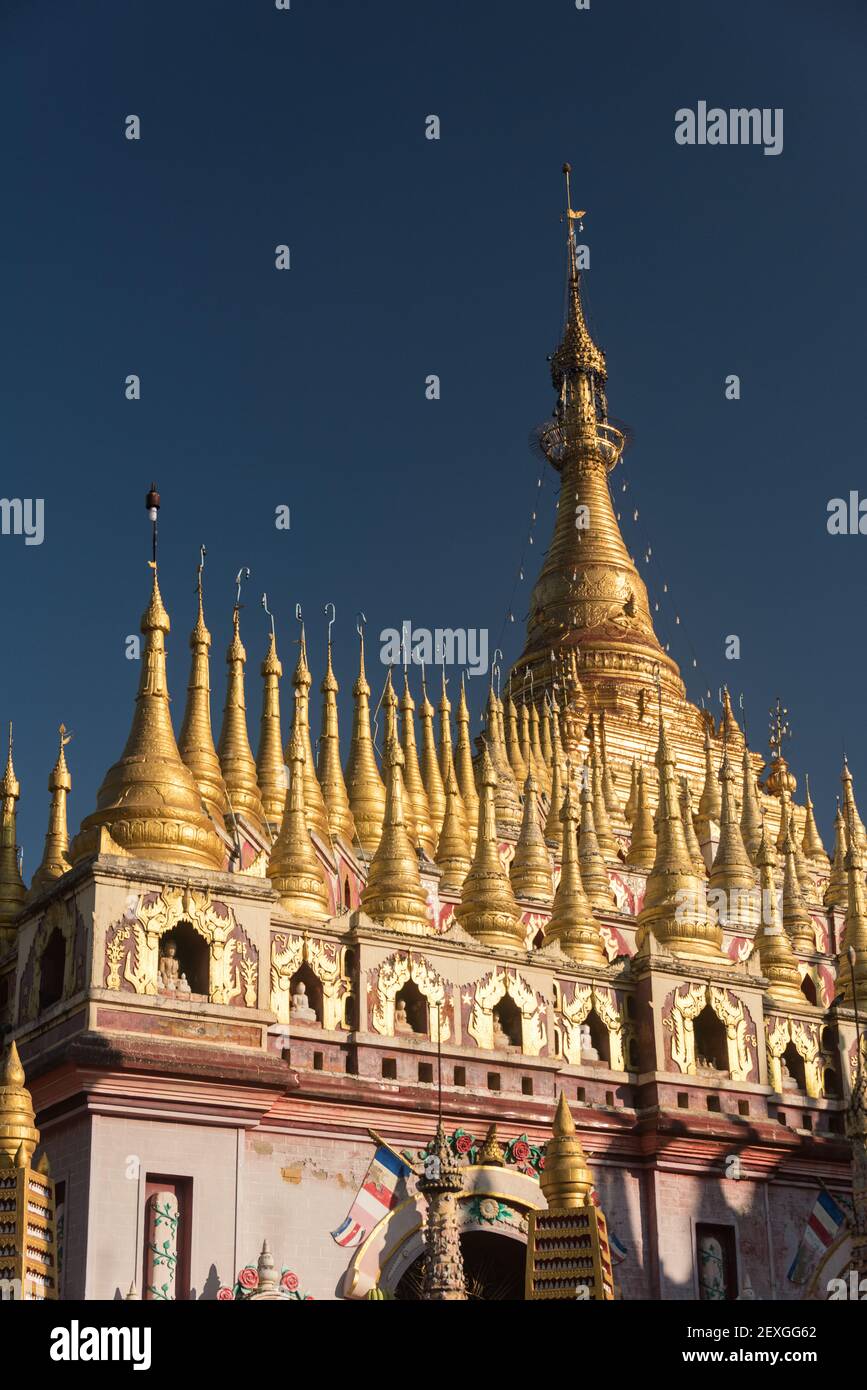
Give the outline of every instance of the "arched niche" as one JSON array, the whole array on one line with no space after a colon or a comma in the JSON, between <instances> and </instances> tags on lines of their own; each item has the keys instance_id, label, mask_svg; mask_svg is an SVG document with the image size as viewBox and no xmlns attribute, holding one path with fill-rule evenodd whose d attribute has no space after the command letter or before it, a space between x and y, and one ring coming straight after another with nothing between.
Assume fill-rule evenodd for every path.
<instances>
[{"instance_id":1,"label":"arched niche","mask_svg":"<svg viewBox=\"0 0 867 1390\"><path fill-rule=\"evenodd\" d=\"M68 945L65 935L59 926L55 926L49 936L41 955L38 1000L38 1008L40 1013L63 999Z\"/></svg>"}]
</instances>

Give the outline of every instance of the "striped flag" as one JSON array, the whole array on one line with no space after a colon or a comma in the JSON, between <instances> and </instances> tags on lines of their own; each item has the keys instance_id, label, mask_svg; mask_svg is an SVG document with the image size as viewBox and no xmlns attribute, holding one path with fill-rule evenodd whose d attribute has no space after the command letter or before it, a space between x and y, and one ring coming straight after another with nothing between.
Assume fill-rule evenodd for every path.
<instances>
[{"instance_id":1,"label":"striped flag","mask_svg":"<svg viewBox=\"0 0 867 1390\"><path fill-rule=\"evenodd\" d=\"M846 1220L844 1213L827 1191L822 1190L819 1194L809 1217L800 1243L787 1275L788 1281L800 1285L805 1284L816 1266L820 1257L833 1244Z\"/></svg>"},{"instance_id":2,"label":"striped flag","mask_svg":"<svg viewBox=\"0 0 867 1390\"><path fill-rule=\"evenodd\" d=\"M411 1169L388 1146L379 1146L376 1151L348 1215L339 1228L331 1233L336 1243L345 1248L355 1247L361 1244L367 1234L397 1203Z\"/></svg>"}]
</instances>

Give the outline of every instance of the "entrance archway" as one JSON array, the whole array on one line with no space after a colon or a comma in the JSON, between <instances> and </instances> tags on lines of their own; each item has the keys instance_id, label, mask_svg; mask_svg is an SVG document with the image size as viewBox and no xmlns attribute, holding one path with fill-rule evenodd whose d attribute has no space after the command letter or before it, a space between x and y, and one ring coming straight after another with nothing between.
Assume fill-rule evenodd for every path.
<instances>
[{"instance_id":1,"label":"entrance archway","mask_svg":"<svg viewBox=\"0 0 867 1390\"><path fill-rule=\"evenodd\" d=\"M521 1301L524 1297L526 1246L520 1241L492 1232L475 1230L462 1234L460 1240L468 1297L469 1301ZM421 1295L424 1257L422 1253L405 1272L399 1282L394 1295L397 1301L420 1301Z\"/></svg>"}]
</instances>

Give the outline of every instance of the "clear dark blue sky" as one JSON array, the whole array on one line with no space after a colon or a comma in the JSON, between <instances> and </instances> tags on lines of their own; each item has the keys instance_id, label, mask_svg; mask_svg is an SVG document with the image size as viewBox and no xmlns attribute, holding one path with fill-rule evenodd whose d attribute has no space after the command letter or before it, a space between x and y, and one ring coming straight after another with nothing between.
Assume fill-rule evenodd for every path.
<instances>
[{"instance_id":1,"label":"clear dark blue sky","mask_svg":"<svg viewBox=\"0 0 867 1390\"><path fill-rule=\"evenodd\" d=\"M667 580L674 603L664 624L695 699L724 680L745 693L754 742L765 742L768 705L779 692L791 708L793 769L811 773L823 831L829 832L844 737L866 813L864 593L867 537L829 537L827 499L867 486L864 455L865 12L859 0L597 1L583 14L568 0L499 3L297 0L283 13L269 0L4 2L0 23L2 495L45 498L45 544L0 536L0 719L14 718L27 874L39 861L58 721L73 729L71 818L76 828L126 737L139 670L123 653L146 602L148 530L142 499L153 476L161 488L161 588L173 621L168 666L178 722L185 692L197 546L207 543L207 616L214 635L214 724L219 725L235 571L251 565L244 622L254 743L266 626L257 598L269 590L285 667L295 661L294 603L303 604L317 689L324 648L323 604L332 600L346 737L359 607L369 618L372 685L380 682L376 635L389 624L488 628L496 645L528 529L539 469L526 438L552 407L546 360L560 333L563 291L560 163L570 159L593 264L586 282L591 324L608 354L610 410L634 430L624 530L637 558L650 538L658 568L643 566L653 594ZM676 145L673 112L697 104L784 108L784 152ZM551 528L552 473L504 644L507 663L520 652L528 592ZM127 374L142 376L142 401L123 399ZM741 375L742 400L724 400L726 374ZM276 244L291 246L292 270L274 270ZM441 376L442 400L425 401L427 374ZM741 636L741 661L723 658L728 633ZM288 534L272 524L279 503L292 508ZM423 138L429 113L442 119L439 143ZM141 141L123 138L129 113L141 117ZM688 632L706 675L693 679Z\"/></svg>"}]
</instances>

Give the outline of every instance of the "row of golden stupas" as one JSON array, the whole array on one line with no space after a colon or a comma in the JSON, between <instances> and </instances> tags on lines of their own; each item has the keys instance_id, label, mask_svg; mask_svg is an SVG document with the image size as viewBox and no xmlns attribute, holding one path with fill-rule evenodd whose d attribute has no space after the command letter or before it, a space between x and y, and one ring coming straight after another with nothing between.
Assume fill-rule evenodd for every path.
<instances>
[{"instance_id":1,"label":"row of golden stupas","mask_svg":"<svg viewBox=\"0 0 867 1390\"><path fill-rule=\"evenodd\" d=\"M440 892L457 899L456 918L483 945L523 946L526 934L519 902L552 911L545 939L583 963L607 965L597 914L617 911L608 870L633 868L648 874L638 945L649 932L677 953L721 960L722 928L713 893L745 895L742 921L760 929L760 948L777 967L777 983L798 986L794 952L815 950L809 905L843 906L856 872L855 918L863 922L863 857L867 844L848 766L843 769L843 808L838 810L833 865L824 850L808 793L803 832L797 830L786 762L778 756L770 782L779 802L779 834L768 836L750 753L744 741L738 769L729 751L728 729L738 732L728 697L724 696L722 761L716 767L709 735L705 740L705 776L696 811L689 782L679 771L659 703L655 774L633 759L628 796L618 793L606 754L605 715L591 716L579 730L582 692L574 671L541 707L489 689L485 735L474 755L463 685L456 710L456 742L444 679L437 717L423 684L419 711L421 752L416 740L416 708L406 671L400 698L388 669L380 704L385 723L382 772L374 748L362 636L351 742L345 771L340 759L337 696L330 641L322 692L322 732L314 765L309 716L310 673L303 629L293 678L294 706L289 740L283 749L280 703L281 669L273 626L261 670L263 691L258 757L253 756L248 729L239 604L234 609L222 730L215 746L211 726L209 656L211 637L204 620L200 571L186 710L177 740L170 717L165 642L170 626L154 570L151 599L141 621L145 648L132 728L121 758L106 774L95 806L70 844L65 804L71 785L63 736L49 783L51 802L44 854L27 894L19 871L15 840L16 803L20 793L10 748L4 777L0 872L0 924L8 933L25 902L97 850L212 870L231 867L235 824L252 829L266 848L267 872L284 908L297 917L322 920L330 913L327 881L316 843L327 853L337 840L369 865L361 905L368 915L390 927L413 932L428 930L428 905L420 871L439 872ZM752 893L772 887L770 907L756 913ZM504 840L516 843L508 871L498 848ZM782 881L782 934L775 918L779 877Z\"/></svg>"},{"instance_id":2,"label":"row of golden stupas","mask_svg":"<svg viewBox=\"0 0 867 1390\"><path fill-rule=\"evenodd\" d=\"M831 864L820 839L809 794L798 808L778 721L769 776L759 785L763 759L749 749L725 692L720 722L687 700L678 668L656 637L646 589L620 532L608 482L623 450L624 435L607 420L607 362L588 331L582 307L574 231L584 214L570 209L567 165L567 316L562 342L550 360L556 410L539 435L541 447L562 480L554 535L534 590L525 648L504 690L491 678L483 738L473 741L463 683L454 716L444 680L436 711L423 684L417 708L405 671L400 691L389 668L379 704L384 722L381 760L374 744L362 635L348 760L341 760L330 628L318 752L314 760L310 726L311 678L303 629L294 674L291 730L285 748L281 729L279 660L273 626L261 672L264 685L258 756L253 756L247 720L240 600L235 604L222 729L215 745L210 706L210 635L204 620L201 564L186 709L177 739L170 718L165 645L170 626L154 566L152 594L141 625L145 640L135 714L125 750L103 780L95 808L70 844L65 823L70 779L62 743L49 783L51 807L45 852L28 891L31 898L77 863L101 851L210 871L242 868L241 835L253 845L286 911L320 919L330 910L323 865L338 842L354 855L366 878L361 907L374 919L411 932L428 928L427 894L421 875L436 877L463 930L489 945L522 945L526 936L518 902L552 910L545 937L577 959L605 964L596 916L616 910L609 870L632 868L649 876L638 932L684 954L720 960L723 918L781 935L762 907L761 886L781 885L785 935L796 950L815 950L809 908L845 905L867 843L846 765ZM7 941L27 897L16 855L15 808L18 795L10 739L0 831L0 930ZM499 846L515 845L508 871Z\"/></svg>"}]
</instances>

